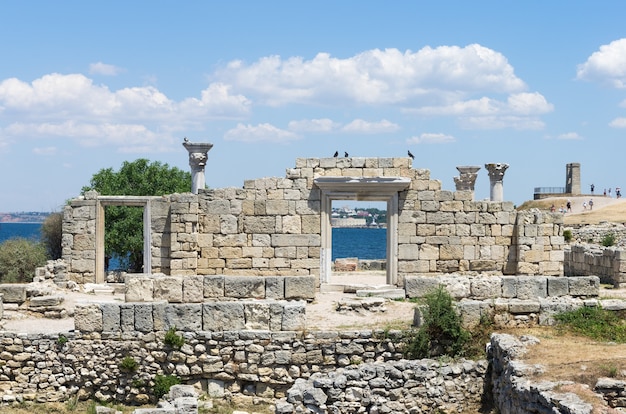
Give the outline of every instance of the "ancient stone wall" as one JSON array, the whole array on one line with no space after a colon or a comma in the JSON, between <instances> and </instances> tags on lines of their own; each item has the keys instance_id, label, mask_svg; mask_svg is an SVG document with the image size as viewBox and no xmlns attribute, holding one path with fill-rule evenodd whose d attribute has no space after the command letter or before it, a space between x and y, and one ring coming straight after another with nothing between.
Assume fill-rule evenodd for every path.
<instances>
[{"instance_id":1,"label":"ancient stone wall","mask_svg":"<svg viewBox=\"0 0 626 414\"><path fill-rule=\"evenodd\" d=\"M587 245L578 244L566 247L564 258L564 271L567 276L597 275L602 283L610 284L617 288L623 288L626 284L626 252L622 248L608 247L604 247L596 245Z\"/></svg>"},{"instance_id":2,"label":"ancient stone wall","mask_svg":"<svg viewBox=\"0 0 626 414\"><path fill-rule=\"evenodd\" d=\"M472 191L446 191L441 189L441 181L431 180L429 170L411 168L411 158L297 158L295 168L287 169L285 178L264 178L245 181L243 188L212 189L193 194L176 194L147 200L144 207L150 211L150 243L151 272L173 275L246 275L279 276L320 275L325 264L323 230L330 226L322 205L333 191L332 182L336 179L346 186L364 181L369 185L346 191L346 197L353 199L392 199L391 205L398 210L388 212L392 244L387 262L395 284L402 285L406 276L418 273L470 272L500 274L563 275L562 215L534 211L518 213L510 202L474 201ZM98 281L95 258L98 254L97 245L104 227L97 229L98 196L87 196L71 201L64 212L63 257L69 265L68 276L79 283ZM389 188L399 182L407 184L390 195ZM332 183L330 188L322 189L316 179Z\"/></svg>"}]
</instances>

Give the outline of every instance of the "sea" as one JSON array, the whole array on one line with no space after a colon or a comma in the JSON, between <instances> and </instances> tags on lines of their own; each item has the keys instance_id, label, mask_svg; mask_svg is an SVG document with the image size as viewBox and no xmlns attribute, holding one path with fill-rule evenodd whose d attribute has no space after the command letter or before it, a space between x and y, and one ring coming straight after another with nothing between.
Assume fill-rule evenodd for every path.
<instances>
[{"instance_id":1,"label":"sea","mask_svg":"<svg viewBox=\"0 0 626 414\"><path fill-rule=\"evenodd\" d=\"M360 259L385 259L386 255L386 228L332 228L332 258L333 262L337 258L357 257ZM0 243L11 238L18 237L39 240L41 236L41 223L3 223L0 223Z\"/></svg>"},{"instance_id":2,"label":"sea","mask_svg":"<svg viewBox=\"0 0 626 414\"><path fill-rule=\"evenodd\" d=\"M24 223L4 222L0 222L0 243L1 243L9 239L17 237L30 239L34 240L39 241L41 237L41 229L42 223Z\"/></svg>"}]
</instances>

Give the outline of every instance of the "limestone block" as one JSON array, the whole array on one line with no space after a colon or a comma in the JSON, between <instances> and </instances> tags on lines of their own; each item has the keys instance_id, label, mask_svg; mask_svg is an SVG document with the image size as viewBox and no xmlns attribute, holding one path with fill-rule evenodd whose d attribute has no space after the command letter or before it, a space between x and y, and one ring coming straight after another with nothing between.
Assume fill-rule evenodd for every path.
<instances>
[{"instance_id":1,"label":"limestone block","mask_svg":"<svg viewBox=\"0 0 626 414\"><path fill-rule=\"evenodd\" d=\"M183 277L167 276L154 278L154 301L166 301L170 303L181 303L183 300Z\"/></svg>"},{"instance_id":2,"label":"limestone block","mask_svg":"<svg viewBox=\"0 0 626 414\"><path fill-rule=\"evenodd\" d=\"M152 304L141 303L134 305L134 326L136 331L143 332L151 332L154 330L153 315L152 308L153 308Z\"/></svg>"},{"instance_id":3,"label":"limestone block","mask_svg":"<svg viewBox=\"0 0 626 414\"><path fill-rule=\"evenodd\" d=\"M403 260L415 260L419 259L419 249L418 245L412 244L400 244L398 247L398 259Z\"/></svg>"},{"instance_id":4,"label":"limestone block","mask_svg":"<svg viewBox=\"0 0 626 414\"><path fill-rule=\"evenodd\" d=\"M437 289L440 284L440 282L438 278L430 276L407 276L405 279L405 290L408 298L418 298L423 297L427 294Z\"/></svg>"},{"instance_id":5,"label":"limestone block","mask_svg":"<svg viewBox=\"0 0 626 414\"><path fill-rule=\"evenodd\" d=\"M114 303L101 303L102 315L102 332L117 332L121 330L120 318L121 318L121 310L120 304Z\"/></svg>"},{"instance_id":6,"label":"limestone block","mask_svg":"<svg viewBox=\"0 0 626 414\"><path fill-rule=\"evenodd\" d=\"M435 246L427 244L422 244L419 248L419 259L422 260L438 260L439 258L439 248Z\"/></svg>"},{"instance_id":7,"label":"limestone block","mask_svg":"<svg viewBox=\"0 0 626 414\"><path fill-rule=\"evenodd\" d=\"M135 331L135 316L134 303L124 303L120 305L120 324L122 332L131 332Z\"/></svg>"},{"instance_id":8,"label":"limestone block","mask_svg":"<svg viewBox=\"0 0 626 414\"><path fill-rule=\"evenodd\" d=\"M154 300L154 279L149 277L139 276L129 276L131 275L125 277L125 302L149 302Z\"/></svg>"},{"instance_id":9,"label":"limestone block","mask_svg":"<svg viewBox=\"0 0 626 414\"><path fill-rule=\"evenodd\" d=\"M245 323L244 304L240 302L213 302L211 303L204 303L202 306L202 330L207 331L221 331L240 330L245 329Z\"/></svg>"},{"instance_id":10,"label":"limestone block","mask_svg":"<svg viewBox=\"0 0 626 414\"><path fill-rule=\"evenodd\" d=\"M203 294L204 298L219 298L224 297L224 276L220 275L213 275L209 276L203 276Z\"/></svg>"},{"instance_id":11,"label":"limestone block","mask_svg":"<svg viewBox=\"0 0 626 414\"><path fill-rule=\"evenodd\" d=\"M321 246L320 235L314 234L271 234L271 240L272 246L276 247L291 246Z\"/></svg>"},{"instance_id":12,"label":"limestone block","mask_svg":"<svg viewBox=\"0 0 626 414\"><path fill-rule=\"evenodd\" d=\"M538 274L539 270L539 266L537 264L520 262L521 263L518 263L517 273L524 275L533 275Z\"/></svg>"},{"instance_id":13,"label":"limestone block","mask_svg":"<svg viewBox=\"0 0 626 414\"><path fill-rule=\"evenodd\" d=\"M248 302L244 303L245 328L251 330L270 330L270 303L264 301L262 302Z\"/></svg>"},{"instance_id":14,"label":"limestone block","mask_svg":"<svg viewBox=\"0 0 626 414\"><path fill-rule=\"evenodd\" d=\"M265 297L269 299L285 299L285 278L278 276L269 276L265 278Z\"/></svg>"},{"instance_id":15,"label":"limestone block","mask_svg":"<svg viewBox=\"0 0 626 414\"><path fill-rule=\"evenodd\" d=\"M187 276L183 278L183 303L196 303L203 302L204 298L204 276Z\"/></svg>"},{"instance_id":16,"label":"limestone block","mask_svg":"<svg viewBox=\"0 0 626 414\"><path fill-rule=\"evenodd\" d=\"M306 325L306 303L303 301L289 301L284 304L282 316L282 331L298 331L304 329Z\"/></svg>"},{"instance_id":17,"label":"limestone block","mask_svg":"<svg viewBox=\"0 0 626 414\"><path fill-rule=\"evenodd\" d=\"M502 276L501 279L502 298L513 298L517 297L517 287L518 277L514 276Z\"/></svg>"},{"instance_id":18,"label":"limestone block","mask_svg":"<svg viewBox=\"0 0 626 414\"><path fill-rule=\"evenodd\" d=\"M512 299L509 303L509 312L513 314L524 314L535 313L539 312L541 308L539 300L528 300Z\"/></svg>"},{"instance_id":19,"label":"limestone block","mask_svg":"<svg viewBox=\"0 0 626 414\"><path fill-rule=\"evenodd\" d=\"M251 234L270 234L276 232L276 220L274 216L249 216L245 217L243 223L245 232Z\"/></svg>"},{"instance_id":20,"label":"limestone block","mask_svg":"<svg viewBox=\"0 0 626 414\"><path fill-rule=\"evenodd\" d=\"M261 277L251 276L247 277L243 276L227 276L224 281L224 296L231 298L265 298L265 280Z\"/></svg>"},{"instance_id":21,"label":"limestone block","mask_svg":"<svg viewBox=\"0 0 626 414\"><path fill-rule=\"evenodd\" d=\"M461 299L469 297L471 292L471 283L469 278L461 276L454 276L450 277L446 277L442 278L440 283L444 285L446 289L450 296L456 299Z\"/></svg>"},{"instance_id":22,"label":"limestone block","mask_svg":"<svg viewBox=\"0 0 626 414\"><path fill-rule=\"evenodd\" d=\"M316 276L298 276L296 277L286 277L284 281L285 287L285 299L304 299L310 301L315 300L316 284Z\"/></svg>"},{"instance_id":23,"label":"limestone block","mask_svg":"<svg viewBox=\"0 0 626 414\"><path fill-rule=\"evenodd\" d=\"M174 304L167 304L165 307L165 329L175 328L175 329L183 331L198 331L202 330L203 313L202 304L181 304L178 303Z\"/></svg>"},{"instance_id":24,"label":"limestone block","mask_svg":"<svg viewBox=\"0 0 626 414\"><path fill-rule=\"evenodd\" d=\"M302 231L302 222L300 216L284 216L282 219L282 233L293 234L300 234Z\"/></svg>"},{"instance_id":25,"label":"limestone block","mask_svg":"<svg viewBox=\"0 0 626 414\"><path fill-rule=\"evenodd\" d=\"M569 278L569 294L572 296L599 296L600 281L597 276L585 276L583 277L575 277Z\"/></svg>"},{"instance_id":26,"label":"limestone block","mask_svg":"<svg viewBox=\"0 0 626 414\"><path fill-rule=\"evenodd\" d=\"M463 259L463 245L442 245L440 248L440 260L459 260Z\"/></svg>"},{"instance_id":27,"label":"limestone block","mask_svg":"<svg viewBox=\"0 0 626 414\"><path fill-rule=\"evenodd\" d=\"M155 331L166 331L167 329L166 324L165 309L168 304L165 302L154 302L153 305L153 322Z\"/></svg>"},{"instance_id":28,"label":"limestone block","mask_svg":"<svg viewBox=\"0 0 626 414\"><path fill-rule=\"evenodd\" d=\"M2 294L4 304L5 303L16 303L20 304L26 301L27 294L26 292L27 284L9 283L0 283L0 294Z\"/></svg>"},{"instance_id":29,"label":"limestone block","mask_svg":"<svg viewBox=\"0 0 626 414\"><path fill-rule=\"evenodd\" d=\"M74 325L76 330L87 333L90 332L101 332L103 328L103 323L102 310L98 304L77 304L75 308L74 319Z\"/></svg>"},{"instance_id":30,"label":"limestone block","mask_svg":"<svg viewBox=\"0 0 626 414\"><path fill-rule=\"evenodd\" d=\"M482 302L475 300L464 300L457 303L456 306L457 310L459 313L463 322L463 326L466 328L470 328L479 324L481 319L481 312Z\"/></svg>"},{"instance_id":31,"label":"limestone block","mask_svg":"<svg viewBox=\"0 0 626 414\"><path fill-rule=\"evenodd\" d=\"M471 284L471 297L477 299L494 298L501 297L502 294L501 290L501 286L502 282L500 277L493 276L491 277L484 277L476 278L472 279Z\"/></svg>"},{"instance_id":32,"label":"limestone block","mask_svg":"<svg viewBox=\"0 0 626 414\"><path fill-rule=\"evenodd\" d=\"M47 295L45 296L39 296L31 297L29 303L29 308L53 307L58 306L62 304L64 300L64 296L52 295Z\"/></svg>"},{"instance_id":33,"label":"limestone block","mask_svg":"<svg viewBox=\"0 0 626 414\"><path fill-rule=\"evenodd\" d=\"M530 277L522 277L524 276L518 278L517 285L517 298L523 300L542 298L547 297L547 291L548 287L547 282L547 278L542 276Z\"/></svg>"},{"instance_id":34,"label":"limestone block","mask_svg":"<svg viewBox=\"0 0 626 414\"><path fill-rule=\"evenodd\" d=\"M565 296L569 294L569 279L565 277L548 277L547 279L548 297L552 297Z\"/></svg>"}]
</instances>

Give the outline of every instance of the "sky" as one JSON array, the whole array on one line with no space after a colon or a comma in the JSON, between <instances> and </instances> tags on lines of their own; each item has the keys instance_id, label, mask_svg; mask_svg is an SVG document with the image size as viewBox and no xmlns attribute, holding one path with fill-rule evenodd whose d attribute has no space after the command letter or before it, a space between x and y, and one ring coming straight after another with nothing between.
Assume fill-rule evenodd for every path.
<instances>
[{"instance_id":1,"label":"sky","mask_svg":"<svg viewBox=\"0 0 626 414\"><path fill-rule=\"evenodd\" d=\"M480 165L474 199L488 199L490 187L485 163L509 163L503 182L504 199L518 205L533 197L534 187L564 187L567 163L580 163L582 191L595 184L596 192L626 185L626 33L624 1L366 1L72 1L0 1L0 212L59 211L67 200L79 195L95 173L104 168L119 169L123 162L144 158L189 171L188 154L181 142L212 142L205 173L209 188L242 187L246 179L283 176L299 157L331 157L335 151L359 157L405 157L409 149L415 156L413 167L429 169L431 178L441 181L443 190L455 190L456 166Z\"/></svg>"}]
</instances>

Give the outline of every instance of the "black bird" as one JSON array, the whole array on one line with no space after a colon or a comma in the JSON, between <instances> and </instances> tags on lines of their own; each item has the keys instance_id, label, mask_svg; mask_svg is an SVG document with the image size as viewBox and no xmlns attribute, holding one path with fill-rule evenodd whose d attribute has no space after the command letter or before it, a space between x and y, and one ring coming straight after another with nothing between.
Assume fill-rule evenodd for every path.
<instances>
[{"instance_id":1,"label":"black bird","mask_svg":"<svg viewBox=\"0 0 626 414\"><path fill-rule=\"evenodd\" d=\"M348 157L349 156L348 152L344 152L344 157Z\"/></svg>"},{"instance_id":2,"label":"black bird","mask_svg":"<svg viewBox=\"0 0 626 414\"><path fill-rule=\"evenodd\" d=\"M408 150L408 156L412 159L414 159L415 158L413 154L412 154L410 150Z\"/></svg>"},{"instance_id":3,"label":"black bird","mask_svg":"<svg viewBox=\"0 0 626 414\"><path fill-rule=\"evenodd\" d=\"M336 151L333 156L333 157L337 158L335 157L338 157L338 153L339 155L338 151Z\"/></svg>"}]
</instances>

